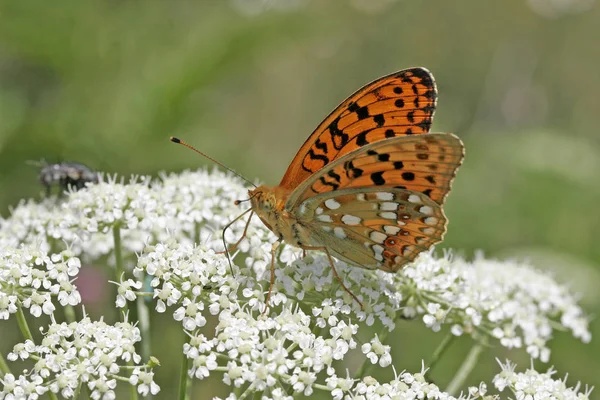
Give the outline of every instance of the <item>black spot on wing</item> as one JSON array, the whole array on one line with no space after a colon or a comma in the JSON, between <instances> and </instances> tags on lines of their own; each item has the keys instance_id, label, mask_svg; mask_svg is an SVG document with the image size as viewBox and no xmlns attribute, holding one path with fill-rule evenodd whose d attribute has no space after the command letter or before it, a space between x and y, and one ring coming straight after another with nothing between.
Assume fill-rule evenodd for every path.
<instances>
[{"instance_id":1,"label":"black spot on wing","mask_svg":"<svg viewBox=\"0 0 600 400\"><path fill-rule=\"evenodd\" d=\"M378 161L380 161L384 162L389 161L390 155L386 153L383 153L378 155Z\"/></svg>"},{"instance_id":2,"label":"black spot on wing","mask_svg":"<svg viewBox=\"0 0 600 400\"><path fill-rule=\"evenodd\" d=\"M329 159L327 156L320 154L316 154L313 149L310 149L307 155L308 159L309 157L311 161L319 160L323 162L323 166L329 163ZM314 170L304 165L305 161L307 161L307 158L305 158L302 164L302 168L306 171L312 173L321 168L322 166Z\"/></svg>"},{"instance_id":3,"label":"black spot on wing","mask_svg":"<svg viewBox=\"0 0 600 400\"><path fill-rule=\"evenodd\" d=\"M363 146L369 144L369 143L366 139L368 131L367 133L367 131L359 133L356 137L356 144L359 146Z\"/></svg>"},{"instance_id":4,"label":"black spot on wing","mask_svg":"<svg viewBox=\"0 0 600 400\"><path fill-rule=\"evenodd\" d=\"M385 181L383 177L383 172L381 171L379 172L372 173L370 177L374 184L379 186L385 184Z\"/></svg>"},{"instance_id":5,"label":"black spot on wing","mask_svg":"<svg viewBox=\"0 0 600 400\"><path fill-rule=\"evenodd\" d=\"M414 173L410 172L405 172L403 173L402 174L402 178L407 181L412 181L416 178L415 177Z\"/></svg>"},{"instance_id":6,"label":"black spot on wing","mask_svg":"<svg viewBox=\"0 0 600 400\"><path fill-rule=\"evenodd\" d=\"M342 147L347 144L349 140L349 136L341 130L340 130L338 126L339 118L338 116L329 126L329 130L331 137L332 142L336 150L341 150Z\"/></svg>"}]
</instances>

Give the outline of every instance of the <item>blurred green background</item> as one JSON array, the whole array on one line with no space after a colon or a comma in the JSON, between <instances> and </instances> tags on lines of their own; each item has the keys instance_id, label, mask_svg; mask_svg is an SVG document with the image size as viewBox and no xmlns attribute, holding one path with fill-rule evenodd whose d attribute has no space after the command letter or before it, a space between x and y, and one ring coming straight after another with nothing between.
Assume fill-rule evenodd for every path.
<instances>
[{"instance_id":1,"label":"blurred green background","mask_svg":"<svg viewBox=\"0 0 600 400\"><path fill-rule=\"evenodd\" d=\"M470 258L478 248L491 257L527 259L540 268L550 270L582 294L582 305L591 316L600 312L600 244L600 142L598 132L600 124L600 12L594 0L444 1L364 0L335 1L309 0L163 1L106 0L4 1L0 1L0 214L4 215L22 198L40 195L37 172L26 160L80 161L95 169L120 174L157 174L160 170L175 171L209 164L193 153L167 141L170 134L181 137L247 177L276 185L300 145L330 110L360 86L384 74L412 66L425 66L433 72L438 83L439 99L433 131L454 132L464 140L468 152L445 208L451 224L444 245ZM578 380L600 387L600 347L595 339L587 346L561 333L552 341L552 364L573 383ZM428 359L442 336L426 330L421 323L401 322L389 340L397 369L419 370L422 357ZM182 339L176 324L164 323L155 334L162 344L155 354L164 362L157 381L162 387L161 398L168 398L175 392L178 360L169 361L169 353L179 350ZM510 357L524 368L530 364L526 352L495 349L486 352L469 383L490 379L498 370L494 357ZM430 376L443 388L467 351L471 341L462 337ZM592 321L593 335L600 335L600 322ZM217 378L210 386L221 395Z\"/></svg>"}]
</instances>

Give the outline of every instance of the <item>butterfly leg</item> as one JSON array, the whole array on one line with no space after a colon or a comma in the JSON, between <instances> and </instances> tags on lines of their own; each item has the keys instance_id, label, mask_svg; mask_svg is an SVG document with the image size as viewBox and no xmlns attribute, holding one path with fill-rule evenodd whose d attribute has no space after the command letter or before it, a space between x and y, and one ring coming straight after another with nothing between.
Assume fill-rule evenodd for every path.
<instances>
[{"instance_id":1,"label":"butterfly leg","mask_svg":"<svg viewBox=\"0 0 600 400\"><path fill-rule=\"evenodd\" d=\"M272 293L272 289L274 285L275 279L275 254L277 249L281 243L281 242L277 241L272 245L271 256L272 256L270 274L270 284L268 293L265 302L265 308L262 314L265 315L269 307L269 301Z\"/></svg>"},{"instance_id":2,"label":"butterfly leg","mask_svg":"<svg viewBox=\"0 0 600 400\"><path fill-rule=\"evenodd\" d=\"M307 247L303 247L303 250L320 250L325 252L332 268L333 274L335 278L339 283L344 290L360 305L361 309L365 308L364 307L361 301L346 287L341 278L338 274L336 269L334 263L333 259L328 250L327 247L311 247L305 246Z\"/></svg>"},{"instance_id":3,"label":"butterfly leg","mask_svg":"<svg viewBox=\"0 0 600 400\"><path fill-rule=\"evenodd\" d=\"M236 249L237 247L246 236L249 225L253 215L252 209L248 209L240 215L226 225L223 230L222 233L223 242L225 250L224 251L216 252L216 254L223 254L230 253ZM241 218L250 211L250 215L247 221L243 232L241 236L237 242L233 244L233 245L228 249L225 241L225 233L228 228L234 223Z\"/></svg>"}]
</instances>

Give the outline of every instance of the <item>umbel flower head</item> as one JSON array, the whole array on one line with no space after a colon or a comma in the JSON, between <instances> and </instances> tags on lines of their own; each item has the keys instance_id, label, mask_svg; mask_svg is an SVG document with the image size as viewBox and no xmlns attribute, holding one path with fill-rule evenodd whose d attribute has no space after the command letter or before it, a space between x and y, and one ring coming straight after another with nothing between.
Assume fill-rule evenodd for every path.
<instances>
[{"instance_id":1,"label":"umbel flower head","mask_svg":"<svg viewBox=\"0 0 600 400\"><path fill-rule=\"evenodd\" d=\"M56 306L52 300L54 296L61 306L71 306L78 305L81 301L81 297L72 281L78 273L81 266L80 260L69 250L65 250L59 253L49 254L31 245L22 245L18 247L5 246L0 252L0 319L8 319L10 315L17 312L17 306L21 306L29 311L32 316L38 317L43 314L52 315Z\"/></svg>"},{"instance_id":2,"label":"umbel flower head","mask_svg":"<svg viewBox=\"0 0 600 400\"><path fill-rule=\"evenodd\" d=\"M255 217L247 224L242 218L233 224L224 238L229 244L246 234L229 261L223 253L222 228L242 212L231 200L244 197L246 191L239 180L218 172L198 171L163 176L157 180L133 178L128 184L111 177L54 202L24 203L0 225L0 242L11 244L0 249L0 269L0 316L6 318L23 306L33 314L52 314L56 299L62 305L80 302L75 290L67 291L80 265L79 260L112 263L120 249L126 267L118 275L117 307L124 307L128 301L151 297L156 312L169 313L189 338L180 353L189 360L188 375L199 380L218 373L225 384L243 391L262 392L266 398L284 398L290 394L310 395L316 390L327 390L336 398L444 398L452 398L425 380L422 374L396 373L394 381L382 383L368 376L348 376L345 361L352 352L367 365L389 368L394 364L384 337L395 328L398 318L411 319L437 332L446 326L454 335L468 335L477 341L524 349L533 357L546 362L551 355L547 345L555 329L565 329L585 342L590 340L587 320L573 293L547 275L522 262L485 260L482 256L470 262L449 255L438 257L426 252L397 274L366 270L337 261L336 268L346 285L361 301L363 308L337 283L326 255L316 252L303 253L289 246L280 247L272 261L272 244L277 238ZM126 379L144 393L154 391L152 371L139 364L132 348L115 347L108 356L127 354L138 368ZM114 388L113 378L124 366L100 354L109 371L102 375L77 375L78 382L95 382L90 389L109 394ZM5 376L5 392L37 382L48 382L42 373ZM13 353L43 358L42 344L24 342ZM272 262L275 268L275 279L267 311L266 303ZM68 357L77 357L78 341L63 350ZM364 332L366 326L380 328L379 335ZM75 338L76 327L59 328ZM208 328L211 315L217 318L216 326ZM80 321L90 329L96 329L91 321ZM139 340L134 326L129 335ZM74 373L65 365L65 377ZM51 390L57 386L41 385Z\"/></svg>"},{"instance_id":3,"label":"umbel flower head","mask_svg":"<svg viewBox=\"0 0 600 400\"><path fill-rule=\"evenodd\" d=\"M81 383L87 386L92 399L115 398L114 390L119 379L124 379L137 386L138 393L145 395L150 392L156 394L160 389L152 379L153 373L151 369L140 364L140 357L135 350L135 343L141 340L139 329L127 322L121 322L111 325L101 321L91 321L87 316L80 321L71 323L51 323L43 333L41 344L35 344L30 340L15 345L8 357L10 361L32 359L36 362L31 370L17 378L11 374L6 374L2 380L3 388L0 397L15 398L34 398L49 391L65 398L74 398ZM135 366L131 376L120 377L121 370L131 368L128 364Z\"/></svg>"}]
</instances>

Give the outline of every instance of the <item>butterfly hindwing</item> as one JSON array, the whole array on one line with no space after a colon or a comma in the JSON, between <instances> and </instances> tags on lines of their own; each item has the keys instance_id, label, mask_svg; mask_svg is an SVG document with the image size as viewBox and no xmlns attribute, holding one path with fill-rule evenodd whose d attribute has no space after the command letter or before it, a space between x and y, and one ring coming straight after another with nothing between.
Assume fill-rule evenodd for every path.
<instances>
[{"instance_id":1,"label":"butterfly hindwing","mask_svg":"<svg viewBox=\"0 0 600 400\"><path fill-rule=\"evenodd\" d=\"M361 88L341 104L317 127L300 149L292 161L279 186L292 190L311 175L335 160L363 146L397 136L416 135L429 132L436 104L437 91L434 79L430 72L423 68L412 68L397 72L381 78Z\"/></svg>"},{"instance_id":2,"label":"butterfly hindwing","mask_svg":"<svg viewBox=\"0 0 600 400\"><path fill-rule=\"evenodd\" d=\"M373 269L377 268L390 272L395 272L405 264L413 260L421 252L441 241L446 229L446 218L440 206L424 194L404 189L380 189L372 188L347 189L319 194L306 200L301 204L297 216L310 229L312 240L325 246L331 253L339 258L365 268Z\"/></svg>"},{"instance_id":3,"label":"butterfly hindwing","mask_svg":"<svg viewBox=\"0 0 600 400\"><path fill-rule=\"evenodd\" d=\"M303 201L318 194L345 189L373 187L378 188L398 188L425 194L435 202L441 205L450 189L451 182L464 157L464 149L461 141L455 135L444 133L430 133L416 136L392 138L364 146L334 161L311 176L292 192L286 204L286 209L291 210Z\"/></svg>"}]
</instances>

